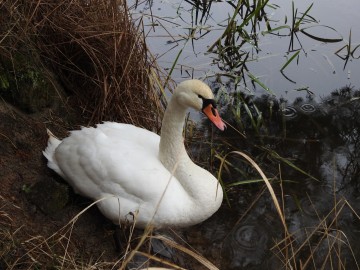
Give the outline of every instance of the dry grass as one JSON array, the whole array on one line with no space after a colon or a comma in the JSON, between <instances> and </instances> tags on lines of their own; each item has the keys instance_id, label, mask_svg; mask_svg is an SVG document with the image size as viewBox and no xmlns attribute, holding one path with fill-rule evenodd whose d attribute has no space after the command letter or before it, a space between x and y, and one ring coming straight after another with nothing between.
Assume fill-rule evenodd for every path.
<instances>
[{"instance_id":1,"label":"dry grass","mask_svg":"<svg viewBox=\"0 0 360 270\"><path fill-rule=\"evenodd\" d=\"M159 70L149 54L144 39L141 21L137 27L132 22L125 1L113 0L96 0L92 1L72 0L60 1L38 0L22 1L0 1L0 9L2 28L0 40L0 54L11 59L17 52L20 47L26 47L28 53L41 56L39 60L54 72L69 95L75 94L78 98L71 106L79 106L91 124L106 120L111 120L134 124L157 131L159 130L165 105L165 101L159 77Z\"/></svg>"},{"instance_id":2,"label":"dry grass","mask_svg":"<svg viewBox=\"0 0 360 270\"><path fill-rule=\"evenodd\" d=\"M309 269L332 269L342 270L349 269L349 264L353 265L351 269L360 269L359 261L347 235L341 228L341 219L340 215L348 208L354 216L354 218L360 220L360 218L358 214L348 201L343 198L333 203L335 204L325 217L318 216L318 223L316 226L304 228L306 238L300 242L295 235L289 234L285 234L284 239L278 242L272 247L272 251L283 264L285 269L296 269L300 270ZM314 205L312 205L313 211L318 211ZM344 255L344 251L351 256Z\"/></svg>"},{"instance_id":3,"label":"dry grass","mask_svg":"<svg viewBox=\"0 0 360 270\"><path fill-rule=\"evenodd\" d=\"M97 257L89 256L87 250L81 250L75 238L77 222L85 212L98 202L96 202L86 207L75 216L64 226L49 236L45 234L26 235L25 228L28 224L15 228L11 218L11 213L7 213L4 208L8 209L17 207L13 205L9 208L10 202L0 196L0 216L1 220L0 227L0 236L2 240L0 246L0 266L6 269L96 269L100 270L105 269L127 269L128 265L132 260L135 255L140 255L147 260L136 269L146 269L152 265L160 265L167 268L158 268L161 269L184 269L184 268L156 254L152 254L148 249L149 243L154 239L163 242L165 246L171 247L183 256L187 256L187 263L193 260L194 269L203 269L218 270L218 268L191 248L186 247L187 243L181 243L162 235L157 234L153 236L153 227L146 228L142 234L137 236L133 232L134 227L130 228L129 238L124 251L120 254L111 260L105 258L104 254L97 254Z\"/></svg>"},{"instance_id":4,"label":"dry grass","mask_svg":"<svg viewBox=\"0 0 360 270\"><path fill-rule=\"evenodd\" d=\"M75 224L81 214L92 206L90 206L70 220L65 226L49 236L45 233L25 236L25 228L20 227L13 231L8 229L7 234L2 233L2 238L7 245L8 249L11 253L5 253L0 256L6 263L6 269L42 269L46 268L57 269L110 269L120 265L121 259L113 261L109 261L103 258L103 254L98 254L98 257L88 256L88 251L80 249L77 242L73 240L73 237ZM10 255L16 251L16 257ZM24 240L19 240L25 238Z\"/></svg>"}]
</instances>

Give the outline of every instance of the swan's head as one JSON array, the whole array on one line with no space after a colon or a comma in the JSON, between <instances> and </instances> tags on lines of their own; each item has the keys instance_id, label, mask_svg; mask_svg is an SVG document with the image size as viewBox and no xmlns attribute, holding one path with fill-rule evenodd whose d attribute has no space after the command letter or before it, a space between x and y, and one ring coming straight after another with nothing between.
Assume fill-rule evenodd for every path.
<instances>
[{"instance_id":1,"label":"swan's head","mask_svg":"<svg viewBox=\"0 0 360 270\"><path fill-rule=\"evenodd\" d=\"M199 80L186 80L179 84L175 90L173 97L180 105L193 108L198 111L202 111L209 119L217 127L221 130L224 130L226 126L219 115L218 111L217 111L213 93L212 92L208 85Z\"/></svg>"}]
</instances>

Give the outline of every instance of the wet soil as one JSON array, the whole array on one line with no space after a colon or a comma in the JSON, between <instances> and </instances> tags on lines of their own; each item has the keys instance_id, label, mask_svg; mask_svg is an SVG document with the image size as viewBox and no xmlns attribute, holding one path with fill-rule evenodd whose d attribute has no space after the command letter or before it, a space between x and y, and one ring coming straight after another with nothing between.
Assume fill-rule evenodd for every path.
<instances>
[{"instance_id":1,"label":"wet soil","mask_svg":"<svg viewBox=\"0 0 360 270\"><path fill-rule=\"evenodd\" d=\"M30 115L22 112L8 103L1 101L0 108L0 233L3 240L0 246L0 269L22 269L32 268L37 265L57 264L49 254L57 254L66 258L66 252L72 254L71 256L82 256L84 265L94 260L112 261L116 261L120 255L116 251L113 239L113 225L100 215L96 207L92 207L78 218L74 226L66 226L70 220L83 210L89 203L86 199L74 195L67 185L46 166L46 161L42 154L47 142L46 128L52 126L54 133L64 135L64 130L56 119L53 109L49 109ZM58 126L47 124L57 122ZM42 255L39 249L41 245ZM29 249L32 245L33 250Z\"/></svg>"}]
</instances>

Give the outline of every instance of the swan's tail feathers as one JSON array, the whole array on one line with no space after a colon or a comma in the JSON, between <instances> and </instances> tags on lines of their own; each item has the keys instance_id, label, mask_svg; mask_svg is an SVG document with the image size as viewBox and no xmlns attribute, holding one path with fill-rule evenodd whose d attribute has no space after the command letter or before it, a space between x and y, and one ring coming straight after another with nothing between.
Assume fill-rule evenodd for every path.
<instances>
[{"instance_id":1,"label":"swan's tail feathers","mask_svg":"<svg viewBox=\"0 0 360 270\"><path fill-rule=\"evenodd\" d=\"M46 158L48 161L47 166L53 170L57 173L62 177L65 178L65 176L64 174L58 165L58 164L55 157L55 151L61 142L61 140L60 140L55 136L53 134L48 128L47 130L47 134L49 135L48 144L46 148L43 152L43 154Z\"/></svg>"}]
</instances>

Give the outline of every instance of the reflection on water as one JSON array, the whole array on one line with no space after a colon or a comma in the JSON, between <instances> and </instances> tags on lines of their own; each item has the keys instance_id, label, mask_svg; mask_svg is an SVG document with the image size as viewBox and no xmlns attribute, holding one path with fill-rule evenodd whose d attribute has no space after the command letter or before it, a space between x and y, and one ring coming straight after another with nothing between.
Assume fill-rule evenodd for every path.
<instances>
[{"instance_id":1,"label":"reflection on water","mask_svg":"<svg viewBox=\"0 0 360 270\"><path fill-rule=\"evenodd\" d=\"M225 73L230 76L237 74L237 66L246 59L246 68L277 96L292 99L306 92L298 89L307 89L313 92L318 99L323 95L328 95L330 90L348 84L360 86L360 77L356 75L360 73L360 67L358 58L360 50L358 46L360 38L359 31L354 30L358 28L360 2L356 0L348 0L340 5L337 0L304 0L300 1L272 0L264 10L269 24L272 29L281 28L270 34L265 33L268 29L265 22L264 13L259 20L252 19L243 27L248 34L247 38L237 36L231 41L235 43L233 48L224 42L224 52L217 54L208 52L209 47L222 36L223 32L235 10L238 1L132 1L128 3L137 3L137 9L133 12L135 17L142 17L144 22L147 44L154 55L158 56L159 65L166 70L171 70L176 58L177 62L172 71L172 78L177 82L189 77L202 78L209 78ZM331 43L312 39L305 35L300 31L296 32L297 37L291 38L289 33L292 26L292 3L297 11L297 18L301 17L311 4L313 5L300 28L315 36L330 40L340 38L344 41ZM251 80L246 75L242 81L243 88L260 95L264 92L263 88L256 84L251 85ZM299 59L289 64L281 75L280 70L296 50L300 50ZM334 53L342 48L339 55L343 57L350 51L354 50L344 69L344 60ZM235 18L238 26L244 21L244 17L249 11L245 9ZM226 52L227 65L219 61L219 55ZM292 41L295 51L289 48ZM252 21L258 22L252 27ZM351 42L350 47L344 47ZM249 6L256 5L256 1ZM350 37L350 29L353 29Z\"/></svg>"},{"instance_id":2,"label":"reflection on water","mask_svg":"<svg viewBox=\"0 0 360 270\"><path fill-rule=\"evenodd\" d=\"M285 238L284 230L267 190L263 190L263 184L255 184L244 186L237 186L226 188L231 207L225 211L226 215L217 214L213 219L204 225L210 232L221 223L225 230L220 234L223 239L217 246L221 251L221 257L217 256L223 269L280 269L286 266L298 267L302 265L303 269L359 269L360 248L358 242L360 235L360 222L359 218L360 198L360 91L354 91L347 86L342 89L334 92L319 103L311 99L296 99L292 104L266 96L259 98L242 97L248 107L238 101L238 97L223 110L224 118L245 134L246 140L229 128L225 133L217 134L218 138L213 143L220 142L217 153L227 153L232 150L240 150L250 155L259 165L268 177L274 179L272 183L285 214L287 226L290 236ZM221 176L226 186L235 182L259 178L253 168L235 155L228 158L229 164ZM261 119L261 123L255 131L253 119ZM236 106L240 106L240 118L234 117ZM197 148L193 154L199 153Z\"/></svg>"}]
</instances>

